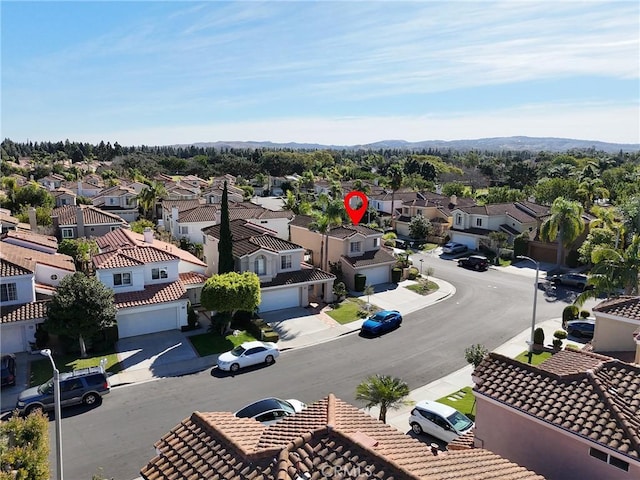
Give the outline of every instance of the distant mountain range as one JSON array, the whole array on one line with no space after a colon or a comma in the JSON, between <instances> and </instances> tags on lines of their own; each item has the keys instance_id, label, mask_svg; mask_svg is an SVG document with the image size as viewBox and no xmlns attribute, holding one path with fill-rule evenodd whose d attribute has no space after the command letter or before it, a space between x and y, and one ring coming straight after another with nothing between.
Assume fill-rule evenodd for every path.
<instances>
[{"instance_id":1,"label":"distant mountain range","mask_svg":"<svg viewBox=\"0 0 640 480\"><path fill-rule=\"evenodd\" d=\"M466 151L475 150L500 151L504 150L519 151L536 151L562 152L574 149L582 150L589 149L611 153L640 151L640 144L623 144L597 141L547 137L537 137L515 136L450 141L434 140L411 142L400 140L387 140L361 145L326 145L311 143L299 143L293 142L283 143L248 141L230 141L202 142L185 145L177 145L183 147L187 146L223 148L263 148L312 149L331 149L338 150L347 149L351 150L364 149L376 150L385 148L415 150L429 149Z\"/></svg>"}]
</instances>

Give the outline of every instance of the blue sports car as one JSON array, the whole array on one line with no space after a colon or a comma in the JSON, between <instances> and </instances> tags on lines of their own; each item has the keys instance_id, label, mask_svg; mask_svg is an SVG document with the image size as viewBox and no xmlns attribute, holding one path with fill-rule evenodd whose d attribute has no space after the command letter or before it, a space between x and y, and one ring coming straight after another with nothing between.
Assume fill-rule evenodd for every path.
<instances>
[{"instance_id":1,"label":"blue sports car","mask_svg":"<svg viewBox=\"0 0 640 480\"><path fill-rule=\"evenodd\" d=\"M392 310L384 310L377 313L365 320L361 328L361 334L377 335L391 330L400 326L402 322L402 316L398 311Z\"/></svg>"}]
</instances>

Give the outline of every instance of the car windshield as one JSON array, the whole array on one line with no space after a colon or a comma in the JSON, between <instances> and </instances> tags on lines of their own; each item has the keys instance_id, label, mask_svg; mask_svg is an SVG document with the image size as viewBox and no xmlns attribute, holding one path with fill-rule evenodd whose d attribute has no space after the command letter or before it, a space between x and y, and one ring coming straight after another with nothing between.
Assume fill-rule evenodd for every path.
<instances>
[{"instance_id":1,"label":"car windshield","mask_svg":"<svg viewBox=\"0 0 640 480\"><path fill-rule=\"evenodd\" d=\"M53 378L50 379L50 380L43 384L38 387L38 391L40 394L44 394L52 390L53 386Z\"/></svg>"},{"instance_id":2,"label":"car windshield","mask_svg":"<svg viewBox=\"0 0 640 480\"><path fill-rule=\"evenodd\" d=\"M387 315L382 313L378 313L371 317L371 321L372 320L379 323L384 321L386 316Z\"/></svg>"},{"instance_id":3,"label":"car windshield","mask_svg":"<svg viewBox=\"0 0 640 480\"><path fill-rule=\"evenodd\" d=\"M246 350L242 345L238 345L240 346L235 347L230 353L235 356L238 357L242 355Z\"/></svg>"},{"instance_id":4,"label":"car windshield","mask_svg":"<svg viewBox=\"0 0 640 480\"><path fill-rule=\"evenodd\" d=\"M471 426L473 422L463 414L457 411L451 415L447 418L456 431L460 432L465 430Z\"/></svg>"}]
</instances>

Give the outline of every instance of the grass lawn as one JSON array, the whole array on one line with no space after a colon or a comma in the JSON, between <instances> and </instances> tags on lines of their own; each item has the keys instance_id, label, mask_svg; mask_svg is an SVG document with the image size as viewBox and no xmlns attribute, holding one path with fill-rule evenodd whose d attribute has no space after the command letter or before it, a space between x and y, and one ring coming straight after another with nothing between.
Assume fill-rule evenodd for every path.
<instances>
[{"instance_id":1,"label":"grass lawn","mask_svg":"<svg viewBox=\"0 0 640 480\"><path fill-rule=\"evenodd\" d=\"M53 355L54 360L60 372L67 372L78 369L95 366L99 366L101 358L106 358L107 360L105 367L106 371L113 374L118 373L122 368L118 360L116 350L111 350L98 354L89 352L90 357L82 359L75 355ZM48 381L53 375L52 367L50 361L45 357L31 362L30 369L30 377L29 386L36 386Z\"/></svg>"},{"instance_id":2,"label":"grass lawn","mask_svg":"<svg viewBox=\"0 0 640 480\"><path fill-rule=\"evenodd\" d=\"M347 298L339 304L334 306L333 309L327 311L328 315L339 323L342 324L346 324L359 319L358 312L365 309L365 302L355 298ZM375 312L379 310L379 308L372 305L371 308L371 312Z\"/></svg>"},{"instance_id":3,"label":"grass lawn","mask_svg":"<svg viewBox=\"0 0 640 480\"><path fill-rule=\"evenodd\" d=\"M544 351L539 353L533 352L532 356L532 360L531 365L537 365L541 363L552 356L552 353ZM525 351L514 358L523 363L528 363L528 351Z\"/></svg>"},{"instance_id":4,"label":"grass lawn","mask_svg":"<svg viewBox=\"0 0 640 480\"><path fill-rule=\"evenodd\" d=\"M237 337L232 334L223 337L217 333L211 332L203 334L195 335L188 337L191 343L197 352L199 356L206 356L218 353L226 352L243 343L246 342L255 340L255 338L245 331L242 331Z\"/></svg>"},{"instance_id":5,"label":"grass lawn","mask_svg":"<svg viewBox=\"0 0 640 480\"><path fill-rule=\"evenodd\" d=\"M423 245L422 251L429 251L433 250L438 247L438 244L432 243L427 243Z\"/></svg>"},{"instance_id":6,"label":"grass lawn","mask_svg":"<svg viewBox=\"0 0 640 480\"><path fill-rule=\"evenodd\" d=\"M464 388L437 400L437 402L451 406L467 416L473 421L475 418L475 398L472 392L472 387L464 387Z\"/></svg>"},{"instance_id":7,"label":"grass lawn","mask_svg":"<svg viewBox=\"0 0 640 480\"><path fill-rule=\"evenodd\" d=\"M438 290L439 286L435 282L427 281L427 283L423 280L418 283L404 287L421 295L427 295L433 293Z\"/></svg>"}]
</instances>

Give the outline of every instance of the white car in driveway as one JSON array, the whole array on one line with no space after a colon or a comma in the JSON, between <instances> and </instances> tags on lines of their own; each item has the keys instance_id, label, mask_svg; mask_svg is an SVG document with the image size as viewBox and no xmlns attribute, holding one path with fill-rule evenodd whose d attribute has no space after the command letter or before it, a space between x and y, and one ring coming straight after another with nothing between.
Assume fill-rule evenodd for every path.
<instances>
[{"instance_id":1,"label":"white car in driveway","mask_svg":"<svg viewBox=\"0 0 640 480\"><path fill-rule=\"evenodd\" d=\"M474 422L463 414L452 407L433 401L421 401L416 404L409 417L409 423L414 433L419 434L426 433L445 442L450 442L471 430L474 426Z\"/></svg>"},{"instance_id":2,"label":"white car in driveway","mask_svg":"<svg viewBox=\"0 0 640 480\"><path fill-rule=\"evenodd\" d=\"M460 243L454 242L449 242L444 245L442 249L443 253L448 254L454 254L466 252L469 248L465 245Z\"/></svg>"},{"instance_id":3,"label":"white car in driveway","mask_svg":"<svg viewBox=\"0 0 640 480\"><path fill-rule=\"evenodd\" d=\"M273 363L280 353L276 344L270 342L253 341L246 342L236 347L232 350L221 354L218 358L217 365L220 370L235 372L242 368L263 363L268 365Z\"/></svg>"}]
</instances>

